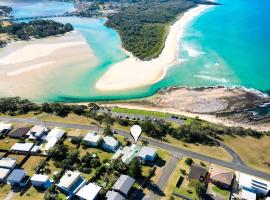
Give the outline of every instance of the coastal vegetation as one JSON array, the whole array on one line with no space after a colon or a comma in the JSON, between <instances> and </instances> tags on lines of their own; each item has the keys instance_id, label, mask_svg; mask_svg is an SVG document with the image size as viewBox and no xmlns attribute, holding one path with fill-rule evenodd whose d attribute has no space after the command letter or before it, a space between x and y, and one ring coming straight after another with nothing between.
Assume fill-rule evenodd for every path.
<instances>
[{"instance_id":1,"label":"coastal vegetation","mask_svg":"<svg viewBox=\"0 0 270 200\"><path fill-rule=\"evenodd\" d=\"M64 24L50 20L35 20L27 23L26 22L16 23L10 23L10 25L6 26L0 25L0 34L4 33L9 35L15 39L23 40L27 40L31 38L40 38L61 34L72 31L73 27L70 23Z\"/></svg>"},{"instance_id":2,"label":"coastal vegetation","mask_svg":"<svg viewBox=\"0 0 270 200\"><path fill-rule=\"evenodd\" d=\"M190 8L196 6L196 3L188 0L168 0L164 1L156 0L151 1L142 1L134 5L131 5L123 8L118 12L114 14L108 16L108 20L106 23L107 26L114 28L119 31L122 40L122 44L125 49L131 52L135 56L142 60L148 60L157 57L161 52L163 48L167 34L169 24L176 20L179 15Z\"/></svg>"},{"instance_id":3,"label":"coastal vegetation","mask_svg":"<svg viewBox=\"0 0 270 200\"><path fill-rule=\"evenodd\" d=\"M13 9L11 7L0 5L0 17L6 16L5 17L9 15L12 11Z\"/></svg>"}]
</instances>

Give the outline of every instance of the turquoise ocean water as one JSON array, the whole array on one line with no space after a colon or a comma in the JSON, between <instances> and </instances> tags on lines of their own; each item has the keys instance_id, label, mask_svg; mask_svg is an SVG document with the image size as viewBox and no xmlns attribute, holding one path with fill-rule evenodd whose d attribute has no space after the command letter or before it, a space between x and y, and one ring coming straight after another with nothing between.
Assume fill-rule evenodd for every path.
<instances>
[{"instance_id":1,"label":"turquoise ocean water","mask_svg":"<svg viewBox=\"0 0 270 200\"><path fill-rule=\"evenodd\" d=\"M270 6L270 0L261 1L247 0L218 0L222 5L211 8L195 19L192 23L187 26L184 36L179 40L179 54L178 63L169 69L166 77L162 80L154 85L127 91L117 92L103 92L95 90L95 83L106 71L111 65L122 60L127 56L122 50L119 36L117 32L104 26L105 19L90 19L73 17L71 18L57 18L56 20L63 22L69 22L84 35L95 54L100 61L98 65L90 69L86 73L79 75L77 79L72 81L72 87L67 87L61 75L55 77L55 86L50 93L46 93L42 99L35 99L38 101L77 101L119 99L126 99L143 97L152 95L159 89L172 86L188 86L192 87L225 85L223 86L242 86L259 90L264 91L270 90L270 53L269 49L270 45L270 20L268 13ZM67 3L43 0L21 0L5 1L0 0L0 4L8 4L14 8L13 16L19 17L62 13L73 9L72 4ZM55 91L61 90L61 93Z\"/></svg>"}]
</instances>

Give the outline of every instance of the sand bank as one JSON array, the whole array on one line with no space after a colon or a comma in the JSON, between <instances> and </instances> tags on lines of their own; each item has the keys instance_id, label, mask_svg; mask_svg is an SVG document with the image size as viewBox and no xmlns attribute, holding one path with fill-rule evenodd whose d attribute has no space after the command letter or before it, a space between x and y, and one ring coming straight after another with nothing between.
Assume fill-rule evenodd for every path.
<instances>
[{"instance_id":1,"label":"sand bank","mask_svg":"<svg viewBox=\"0 0 270 200\"><path fill-rule=\"evenodd\" d=\"M209 5L201 5L191 9L183 14L183 16L173 24L170 28L170 30L165 42L165 45L159 57L150 61L142 61L129 54L129 58L126 59L121 62L114 65L101 77L96 84L96 88L102 90L123 90L152 84L162 79L166 74L167 69L176 62L177 54L177 49L178 41L185 29L186 25L202 12L209 8Z\"/></svg>"},{"instance_id":2,"label":"sand bank","mask_svg":"<svg viewBox=\"0 0 270 200\"><path fill-rule=\"evenodd\" d=\"M10 43L4 48L0 49L0 77L1 75L0 86L1 96L19 96L29 98L36 98L48 95L53 92L60 93L61 91L57 86L61 89L60 84L66 85L74 80L78 74L86 71L91 67L97 65L98 61L84 37L77 31L73 31L62 36L43 38L45 39L36 39L29 41L21 41ZM62 78L64 74L66 78Z\"/></svg>"}]
</instances>

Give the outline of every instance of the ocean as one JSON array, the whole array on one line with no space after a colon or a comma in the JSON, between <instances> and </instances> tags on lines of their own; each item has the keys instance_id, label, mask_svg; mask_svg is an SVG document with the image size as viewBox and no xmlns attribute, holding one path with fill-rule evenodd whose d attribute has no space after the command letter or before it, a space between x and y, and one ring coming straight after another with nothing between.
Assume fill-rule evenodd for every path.
<instances>
[{"instance_id":1,"label":"ocean","mask_svg":"<svg viewBox=\"0 0 270 200\"><path fill-rule=\"evenodd\" d=\"M53 101L76 102L94 100L102 100L125 99L139 98L152 95L160 89L173 86L199 87L210 86L241 86L266 92L270 90L270 67L269 63L270 55L270 20L268 13L270 6L270 0L261 1L243 0L217 0L223 5L211 7L203 13L189 24L186 29L184 34L179 38L179 52L177 63L169 69L165 78L157 83L153 85L125 91L117 92L109 92L99 91L95 89L95 83L106 71L111 65L125 59L127 56L121 48L121 41L118 33L114 30L104 26L106 19L91 19L74 17L68 18L56 18L55 20L62 22L69 22L78 30L82 33L100 61L97 66L90 68L88 72L80 75L78 79L72 81L70 85L63 84L66 78L60 73L55 79L49 81L55 82L54 87L49 93L44 94L41 98L32 100L39 101ZM17 17L33 16L51 14L58 14L73 10L73 5L69 3L43 0L38 1L34 0L22 0L2 1L0 0L0 4L6 4L12 6L14 10L12 14ZM61 90L61 94L54 92Z\"/></svg>"}]
</instances>

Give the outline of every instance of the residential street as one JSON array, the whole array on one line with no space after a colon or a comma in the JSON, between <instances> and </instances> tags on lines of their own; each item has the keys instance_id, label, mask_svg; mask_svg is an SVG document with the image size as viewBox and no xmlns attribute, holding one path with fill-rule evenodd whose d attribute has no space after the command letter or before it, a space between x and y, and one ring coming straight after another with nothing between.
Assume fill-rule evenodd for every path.
<instances>
[{"instance_id":1,"label":"residential street","mask_svg":"<svg viewBox=\"0 0 270 200\"><path fill-rule=\"evenodd\" d=\"M157 183L156 184L162 192L163 191L164 191L166 185L171 175L175 169L181 156L178 154L174 155L174 153L171 158L166 164L164 168L162 170L162 174L159 179ZM144 200L145 199L150 200L156 200L159 196L159 195L152 192L150 196L145 196Z\"/></svg>"},{"instance_id":2,"label":"residential street","mask_svg":"<svg viewBox=\"0 0 270 200\"><path fill-rule=\"evenodd\" d=\"M229 162L210 157L202 154L184 149L180 147L176 147L169 144L156 139L148 138L142 136L142 137L139 138L142 140L148 141L150 145L165 149L169 151L173 154L176 155L176 154L194 158L197 159L207 162L215 164L236 170L266 179L270 179L270 174L258 171L249 167L244 164L240 158L240 156L236 154L233 150L227 150L230 149L228 146L224 149L228 151L229 152L228 153L232 155L233 159L233 161ZM96 130L100 129L98 126L94 125L84 125L67 123L51 122L45 121L47 122L45 122L41 120L30 118L24 118L4 117L0 117L0 121L17 122L28 123L36 125L40 124L48 126L57 126L65 128L81 129L92 130ZM115 130L119 133L117 134L123 135L129 137L131 137L129 133L121 130Z\"/></svg>"}]
</instances>

